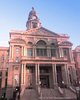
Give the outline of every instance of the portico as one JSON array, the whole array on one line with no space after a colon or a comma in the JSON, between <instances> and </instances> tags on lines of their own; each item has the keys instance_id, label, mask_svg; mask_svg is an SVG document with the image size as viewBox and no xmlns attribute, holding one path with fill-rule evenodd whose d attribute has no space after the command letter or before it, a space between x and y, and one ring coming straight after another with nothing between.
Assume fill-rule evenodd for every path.
<instances>
[{"instance_id":1,"label":"portico","mask_svg":"<svg viewBox=\"0 0 80 100\"><path fill-rule=\"evenodd\" d=\"M68 87L70 84L70 82L68 73L66 73L66 71L67 69L68 71L67 66L66 64L48 64L42 63L44 64L40 63L42 64L38 63L37 64L33 63L35 64L31 64L27 63L29 64L22 64L21 77L21 85L24 86L26 87L24 88L32 88L36 89L37 85L38 87L39 82L41 82L41 88L54 88L56 86L60 86L61 88L62 84L62 81L64 81L64 82Z\"/></svg>"}]
</instances>

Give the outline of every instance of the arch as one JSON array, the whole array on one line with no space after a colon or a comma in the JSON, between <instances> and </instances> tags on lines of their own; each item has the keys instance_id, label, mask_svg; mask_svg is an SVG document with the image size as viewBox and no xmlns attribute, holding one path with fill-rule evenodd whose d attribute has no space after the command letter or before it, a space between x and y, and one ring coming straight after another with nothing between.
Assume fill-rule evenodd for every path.
<instances>
[{"instance_id":1,"label":"arch","mask_svg":"<svg viewBox=\"0 0 80 100\"><path fill-rule=\"evenodd\" d=\"M43 46L47 45L45 41L44 40L40 40L35 44L38 45L43 45Z\"/></svg>"},{"instance_id":2,"label":"arch","mask_svg":"<svg viewBox=\"0 0 80 100\"><path fill-rule=\"evenodd\" d=\"M37 42L36 47L36 52L37 56L47 56L47 45L45 41L41 40Z\"/></svg>"},{"instance_id":3,"label":"arch","mask_svg":"<svg viewBox=\"0 0 80 100\"><path fill-rule=\"evenodd\" d=\"M27 44L29 45L33 45L34 44L30 41L29 40Z\"/></svg>"}]
</instances>

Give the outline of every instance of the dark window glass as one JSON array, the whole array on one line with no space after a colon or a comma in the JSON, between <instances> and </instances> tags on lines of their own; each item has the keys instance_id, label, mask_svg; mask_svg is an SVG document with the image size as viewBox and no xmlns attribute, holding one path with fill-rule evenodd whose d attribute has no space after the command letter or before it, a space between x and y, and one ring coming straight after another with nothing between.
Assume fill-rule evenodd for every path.
<instances>
[{"instance_id":1,"label":"dark window glass","mask_svg":"<svg viewBox=\"0 0 80 100\"><path fill-rule=\"evenodd\" d=\"M56 49L51 49L51 55L52 57L56 57Z\"/></svg>"},{"instance_id":2,"label":"dark window glass","mask_svg":"<svg viewBox=\"0 0 80 100\"><path fill-rule=\"evenodd\" d=\"M68 56L68 48L63 48L63 54L64 56Z\"/></svg>"},{"instance_id":3,"label":"dark window glass","mask_svg":"<svg viewBox=\"0 0 80 100\"><path fill-rule=\"evenodd\" d=\"M37 56L47 56L47 49L43 48L37 48Z\"/></svg>"},{"instance_id":4,"label":"dark window glass","mask_svg":"<svg viewBox=\"0 0 80 100\"><path fill-rule=\"evenodd\" d=\"M29 56L33 56L33 49L32 48L28 48L27 51L27 55Z\"/></svg>"}]
</instances>

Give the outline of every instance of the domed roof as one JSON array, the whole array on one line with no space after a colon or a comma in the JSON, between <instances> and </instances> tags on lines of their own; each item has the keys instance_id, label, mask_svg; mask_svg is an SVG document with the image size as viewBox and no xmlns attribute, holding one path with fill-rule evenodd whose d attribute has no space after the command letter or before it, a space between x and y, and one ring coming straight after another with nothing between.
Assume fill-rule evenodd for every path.
<instances>
[{"instance_id":1,"label":"domed roof","mask_svg":"<svg viewBox=\"0 0 80 100\"><path fill-rule=\"evenodd\" d=\"M29 14L28 19L28 20L33 19L34 16L36 20L37 18L38 20L38 18L36 14L36 10L35 12L34 7L32 7L32 9Z\"/></svg>"}]
</instances>

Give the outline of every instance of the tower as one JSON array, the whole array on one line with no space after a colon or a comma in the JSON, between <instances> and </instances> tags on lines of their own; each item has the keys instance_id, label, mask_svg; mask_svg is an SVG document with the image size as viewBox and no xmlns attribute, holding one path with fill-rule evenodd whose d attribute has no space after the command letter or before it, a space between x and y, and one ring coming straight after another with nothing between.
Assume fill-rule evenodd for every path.
<instances>
[{"instance_id":1,"label":"tower","mask_svg":"<svg viewBox=\"0 0 80 100\"><path fill-rule=\"evenodd\" d=\"M29 12L28 21L27 20L26 25L27 29L36 28L42 27L41 26L41 24L37 15L36 12L32 6L32 10Z\"/></svg>"}]
</instances>

